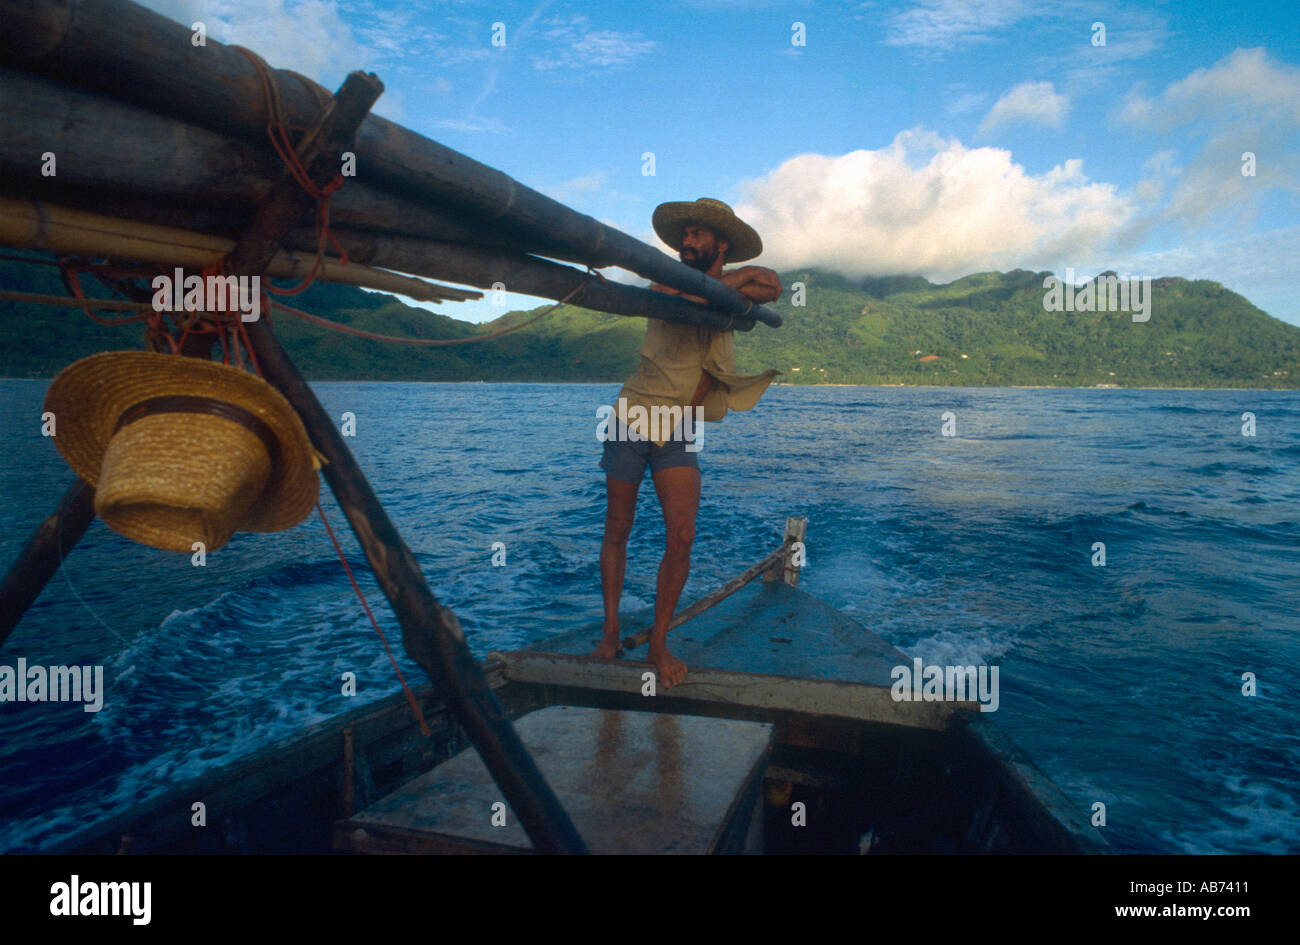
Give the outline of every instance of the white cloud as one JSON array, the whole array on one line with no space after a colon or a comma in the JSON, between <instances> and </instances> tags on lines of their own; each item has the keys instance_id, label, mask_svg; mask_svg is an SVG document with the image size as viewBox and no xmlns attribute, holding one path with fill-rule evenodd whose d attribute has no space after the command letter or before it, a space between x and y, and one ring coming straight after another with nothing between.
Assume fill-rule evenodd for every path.
<instances>
[{"instance_id":1,"label":"white cloud","mask_svg":"<svg viewBox=\"0 0 1300 945\"><path fill-rule=\"evenodd\" d=\"M1264 205L1266 195L1278 189L1300 194L1300 149L1297 145L1297 133L1300 129L1300 68L1271 59L1264 49L1239 49L1210 67L1196 70L1153 97L1133 96L1119 109L1119 120L1164 137L1178 130L1194 142L1203 141L1185 166L1175 167L1166 160L1161 178L1176 185L1159 219L1194 227L1248 220ZM1254 177L1242 175L1244 153L1255 154L1256 170Z\"/></svg>"},{"instance_id":2,"label":"white cloud","mask_svg":"<svg viewBox=\"0 0 1300 945\"><path fill-rule=\"evenodd\" d=\"M532 57L534 68L540 71L602 68L626 65L656 48L655 41L641 39L639 34L591 28L586 15L573 15L567 18L553 18L544 22L540 35L547 48L544 53Z\"/></svg>"},{"instance_id":3,"label":"white cloud","mask_svg":"<svg viewBox=\"0 0 1300 945\"><path fill-rule=\"evenodd\" d=\"M803 266L829 267L850 277L906 273L948 280L974 271L1017 268L1049 269L1061 260L1089 256L1119 233L1135 211L1112 185L1087 181L1079 159L1070 160L1039 176L1028 174L1006 150L986 147L971 149L922 129L901 132L888 147L834 156L807 154L792 158L764 177L742 184L736 211L759 231L766 245L761 264L781 269Z\"/></svg>"},{"instance_id":4,"label":"white cloud","mask_svg":"<svg viewBox=\"0 0 1300 945\"><path fill-rule=\"evenodd\" d=\"M1120 273L1147 275L1154 277L1171 275L1216 281L1244 296L1269 314L1295 324L1300 324L1300 302L1295 293L1294 259L1300 258L1300 226L1292 226L1226 239L1200 239L1172 249L1105 257L1076 267L1078 272L1092 272L1113 269Z\"/></svg>"},{"instance_id":5,"label":"white cloud","mask_svg":"<svg viewBox=\"0 0 1300 945\"><path fill-rule=\"evenodd\" d=\"M944 106L944 110L947 115L962 115L981 110L989 98L985 93L972 91L963 83L951 83L948 88Z\"/></svg>"},{"instance_id":6,"label":"white cloud","mask_svg":"<svg viewBox=\"0 0 1300 945\"><path fill-rule=\"evenodd\" d=\"M885 22L887 32L883 40L887 45L916 47L923 50L946 51L961 45L971 45L1001 38L1001 33L1031 12L1032 6L1024 0L921 0L907 9L889 16Z\"/></svg>"},{"instance_id":7,"label":"white cloud","mask_svg":"<svg viewBox=\"0 0 1300 945\"><path fill-rule=\"evenodd\" d=\"M1164 196L1166 185L1181 173L1175 163L1176 152L1167 148L1151 156L1143 163L1143 177L1135 188L1135 194L1144 205L1153 206Z\"/></svg>"},{"instance_id":8,"label":"white cloud","mask_svg":"<svg viewBox=\"0 0 1300 945\"><path fill-rule=\"evenodd\" d=\"M1174 127L1208 118L1223 120L1239 119L1279 121L1291 125L1300 125L1300 68L1271 59L1265 49L1238 49L1209 68L1197 69L1183 79L1169 85L1162 94L1153 99L1137 97L1127 101L1120 115L1127 121L1151 125L1154 130L1169 130Z\"/></svg>"},{"instance_id":9,"label":"white cloud","mask_svg":"<svg viewBox=\"0 0 1300 945\"><path fill-rule=\"evenodd\" d=\"M598 171L591 174L581 176L570 179L552 187L537 188L555 200L566 203L578 196L591 194L600 190L604 185L608 177L608 171Z\"/></svg>"},{"instance_id":10,"label":"white cloud","mask_svg":"<svg viewBox=\"0 0 1300 945\"><path fill-rule=\"evenodd\" d=\"M508 127L498 119L490 117L474 116L467 116L460 119L444 119L436 121L436 127L469 133L488 132L497 133L504 133Z\"/></svg>"},{"instance_id":11,"label":"white cloud","mask_svg":"<svg viewBox=\"0 0 1300 945\"><path fill-rule=\"evenodd\" d=\"M242 45L261 55L272 66L296 71L330 88L337 86L350 70L363 67L373 57L358 40L332 0L142 0L143 5L188 26L203 21L208 38L224 43Z\"/></svg>"},{"instance_id":12,"label":"white cloud","mask_svg":"<svg viewBox=\"0 0 1300 945\"><path fill-rule=\"evenodd\" d=\"M981 133L986 133L999 125L1010 122L1028 122L1060 128L1069 110L1069 102L1066 96L1056 92L1052 82L1024 82L1015 86L999 99L985 117L980 127Z\"/></svg>"},{"instance_id":13,"label":"white cloud","mask_svg":"<svg viewBox=\"0 0 1300 945\"><path fill-rule=\"evenodd\" d=\"M1295 279L1294 259L1300 258L1300 225L1283 228L1250 234L1229 241L1199 240L1168 250L1142 253L1111 260L1107 267L1156 276L1179 275L1189 278L1215 280L1240 292L1242 286L1263 287L1294 287Z\"/></svg>"}]
</instances>

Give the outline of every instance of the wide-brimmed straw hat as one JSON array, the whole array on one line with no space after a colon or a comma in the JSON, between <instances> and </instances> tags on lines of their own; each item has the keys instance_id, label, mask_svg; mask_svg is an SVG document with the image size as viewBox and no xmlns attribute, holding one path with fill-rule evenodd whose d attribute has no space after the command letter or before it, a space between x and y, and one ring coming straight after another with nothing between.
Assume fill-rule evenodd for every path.
<instances>
[{"instance_id":1,"label":"wide-brimmed straw hat","mask_svg":"<svg viewBox=\"0 0 1300 945\"><path fill-rule=\"evenodd\" d=\"M699 198L692 202L669 202L658 205L652 216L652 224L655 231L665 243L680 252L683 244L683 225L690 223L705 226L729 241L729 247L723 259L727 264L759 257L763 248L761 239L755 230L737 217L730 206L721 201L710 198Z\"/></svg>"},{"instance_id":2,"label":"wide-brimmed straw hat","mask_svg":"<svg viewBox=\"0 0 1300 945\"><path fill-rule=\"evenodd\" d=\"M210 551L222 547L236 531L272 532L289 528L303 520L318 499L321 458L313 448L299 416L284 397L263 379L234 367L197 358L140 351L94 354L67 367L52 381L43 406L55 415L55 446L75 472L96 489L94 510L110 528L130 539L165 550L190 551L198 540Z\"/></svg>"}]
</instances>

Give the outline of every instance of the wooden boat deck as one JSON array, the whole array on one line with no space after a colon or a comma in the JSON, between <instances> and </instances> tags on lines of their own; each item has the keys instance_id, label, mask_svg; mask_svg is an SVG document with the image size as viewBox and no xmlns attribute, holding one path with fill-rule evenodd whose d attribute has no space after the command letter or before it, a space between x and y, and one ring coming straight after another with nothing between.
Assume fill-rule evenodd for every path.
<instances>
[{"instance_id":1,"label":"wooden boat deck","mask_svg":"<svg viewBox=\"0 0 1300 945\"><path fill-rule=\"evenodd\" d=\"M690 667L685 681L668 691L657 686L655 695L771 710L779 710L929 729L946 729L954 712L974 708L973 703L895 702L890 691L892 667L911 664L910 658L833 607L787 583L755 581L670 633L671 648ZM600 638L599 623L555 636L518 652L490 654L489 662L500 662L509 681L570 686L614 692L642 693L644 673L654 667L633 657L612 661L586 658ZM654 614L649 610L624 617L625 627L648 625ZM635 652L644 659L644 647Z\"/></svg>"},{"instance_id":2,"label":"wooden boat deck","mask_svg":"<svg viewBox=\"0 0 1300 945\"><path fill-rule=\"evenodd\" d=\"M524 716L516 722L516 730L593 853L624 854L761 852L761 818L756 815L762 775L772 739L771 724L691 716L554 706ZM335 828L335 849L359 853L526 853L534 848L474 749L468 749L396 790Z\"/></svg>"},{"instance_id":3,"label":"wooden boat deck","mask_svg":"<svg viewBox=\"0 0 1300 945\"><path fill-rule=\"evenodd\" d=\"M887 806L934 804L910 826L894 824L897 838L915 828L912 840L897 839L890 849L944 852L1021 849L1042 852L1107 853L1111 850L1084 813L975 703L894 702L890 691L892 667L912 664L910 657L847 615L793 584L755 581L669 633L672 648L689 666L686 681L649 699L641 695L643 673L654 667L632 656L610 661L586 658L600 638L600 622L560 634L519 651L489 655L488 665L509 682L536 687L546 700L663 712L685 712L774 722L776 747L767 778L778 794L790 788L839 789L847 809L866 804L865 790ZM941 811L961 807L964 837L953 847L935 846L924 834L944 817ZM620 615L625 631L650 626L653 610ZM787 830L786 825L769 819L769 845ZM850 775L847 768L874 757L867 770Z\"/></svg>"},{"instance_id":4,"label":"wooden boat deck","mask_svg":"<svg viewBox=\"0 0 1300 945\"><path fill-rule=\"evenodd\" d=\"M672 648L688 665L714 669L890 687L890 668L901 663L910 665L911 658L833 607L810 594L781 581L765 582L755 581L670 633ZM555 636L526 648L526 652L562 653L586 656L601 638L599 622ZM626 630L650 625L653 618L653 608L620 616ZM635 652L644 657L644 647Z\"/></svg>"}]
</instances>

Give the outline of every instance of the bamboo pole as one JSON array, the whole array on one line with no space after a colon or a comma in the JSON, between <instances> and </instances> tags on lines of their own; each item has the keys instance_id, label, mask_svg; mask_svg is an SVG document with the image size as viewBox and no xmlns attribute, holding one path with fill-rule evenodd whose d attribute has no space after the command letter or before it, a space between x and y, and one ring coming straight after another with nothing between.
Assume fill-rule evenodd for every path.
<instances>
[{"instance_id":1,"label":"bamboo pole","mask_svg":"<svg viewBox=\"0 0 1300 945\"><path fill-rule=\"evenodd\" d=\"M108 207L110 215L175 223L187 217L193 220L183 228L211 231L213 210L206 210L209 218L174 204L183 196L201 194L204 200L236 201L243 209L214 214L220 229L230 233L245 231L253 202L264 197L279 166L266 149L76 88L14 70L0 70L0 170L10 174L9 190L79 208ZM331 218L337 225L393 231L393 235L422 236L497 249L517 249L519 244L496 235L496 227L462 214L412 204L356 179L331 199ZM29 177L37 169L32 156L48 150L58 156L57 182ZM719 327L736 326L725 317L685 320ZM752 314L769 323L779 323L779 316L758 305ZM110 137L122 145L106 155L99 142ZM154 196L153 201L131 200L122 190ZM616 309L619 314L643 314L642 307ZM504 279L496 277L474 284L489 286ZM751 330L753 321L746 321L742 330ZM542 297L560 297L546 291Z\"/></svg>"},{"instance_id":2,"label":"bamboo pole","mask_svg":"<svg viewBox=\"0 0 1300 945\"><path fill-rule=\"evenodd\" d=\"M32 197L117 217L138 218L132 210L139 196L145 209L155 212L172 206L192 217L196 203L211 212L222 228L187 227L233 237L246 230L255 204L264 199L283 168L279 158L263 143L250 143L69 85L17 70L0 68L0 179L14 196ZM332 223L523 251L523 244L500 236L495 228L445 209L422 205L351 177L331 199L330 216ZM55 176L41 177L41 155L50 152L56 156ZM163 218L151 222L183 225Z\"/></svg>"},{"instance_id":3,"label":"bamboo pole","mask_svg":"<svg viewBox=\"0 0 1300 945\"><path fill-rule=\"evenodd\" d=\"M676 628L735 593L759 576L780 563L789 551L789 545L784 543L781 546L714 591L700 598L673 616L669 623L669 630ZM652 628L646 628L624 639L622 646L623 650L634 650L649 640Z\"/></svg>"},{"instance_id":4,"label":"bamboo pole","mask_svg":"<svg viewBox=\"0 0 1300 945\"><path fill-rule=\"evenodd\" d=\"M0 646L7 639L28 608L39 596L51 577L58 569L64 556L74 548L94 518L94 488L79 477L62 498L57 509L36 528L10 567L0 587Z\"/></svg>"},{"instance_id":5,"label":"bamboo pole","mask_svg":"<svg viewBox=\"0 0 1300 945\"><path fill-rule=\"evenodd\" d=\"M0 0L0 18L9 28L0 35L0 62L101 90L149 109L253 142L263 142L268 119L260 79L254 66L238 51L208 38L204 46L193 46L189 28L126 0L76 0L32 6L28 0ZM613 228L522 185L505 174L373 114L359 127L354 146L359 177L419 201L460 209L526 242L531 251L597 267L618 265L651 280L703 298L727 314L755 313L756 306L734 289ZM289 70L272 70L286 124L306 125L314 116L324 89Z\"/></svg>"},{"instance_id":6,"label":"bamboo pole","mask_svg":"<svg viewBox=\"0 0 1300 945\"><path fill-rule=\"evenodd\" d=\"M674 322L702 325L719 330L752 331L755 319L722 314L707 306L656 291L595 278L589 280L583 271L548 260L455 243L337 228L332 232L352 260L484 288L499 284L514 292L557 300L568 298L575 288L587 280L569 302L574 305L596 311L632 316L651 317ZM302 245L313 237L310 231L296 230L287 239L290 245Z\"/></svg>"},{"instance_id":7,"label":"bamboo pole","mask_svg":"<svg viewBox=\"0 0 1300 945\"><path fill-rule=\"evenodd\" d=\"M587 278L584 272L547 260L461 244L335 228L331 231L352 260L347 267L329 256L323 261L317 279L360 286L433 301L481 298L482 294L373 268L379 266L486 288L501 284L518 293L561 301ZM98 256L203 269L234 250L234 240L177 228L119 219L37 201L0 197L0 244L48 252ZM708 307L650 290L593 278L570 299L572 305L606 313L655 318L717 329L752 330L754 319L725 316ZM313 253L281 249L267 268L267 275L289 279L304 279L314 264ZM284 240L288 245L314 249L318 239L313 229L297 229Z\"/></svg>"},{"instance_id":8,"label":"bamboo pole","mask_svg":"<svg viewBox=\"0 0 1300 945\"><path fill-rule=\"evenodd\" d=\"M0 243L16 248L172 265L199 271L214 264L233 251L236 241L175 228L119 219L37 201L0 197ZM482 293L437 284L361 265L342 265L338 259L324 258L316 277L322 281L354 285L432 302L455 301L482 298ZM308 276L315 262L314 254L305 251L278 251L266 268L267 276L299 280Z\"/></svg>"}]
</instances>

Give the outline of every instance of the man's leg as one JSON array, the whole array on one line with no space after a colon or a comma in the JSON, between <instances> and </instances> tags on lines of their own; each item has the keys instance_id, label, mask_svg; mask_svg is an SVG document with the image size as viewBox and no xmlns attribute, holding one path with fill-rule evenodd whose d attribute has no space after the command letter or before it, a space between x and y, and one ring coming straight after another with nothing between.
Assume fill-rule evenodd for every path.
<instances>
[{"instance_id":1,"label":"man's leg","mask_svg":"<svg viewBox=\"0 0 1300 945\"><path fill-rule=\"evenodd\" d=\"M633 483L607 476L607 505L604 534L600 555L601 581L605 615L601 642L591 655L595 657L613 659L621 645L618 610L624 581L627 546L633 523L640 483Z\"/></svg>"},{"instance_id":2,"label":"man's leg","mask_svg":"<svg viewBox=\"0 0 1300 945\"><path fill-rule=\"evenodd\" d=\"M680 683L688 670L682 661L669 652L666 642L668 628L688 576L701 488L701 471L693 466L674 466L653 472L653 480L665 518L666 534L665 552L658 572L654 622L649 639L649 658L658 670L659 682L667 688Z\"/></svg>"}]
</instances>

